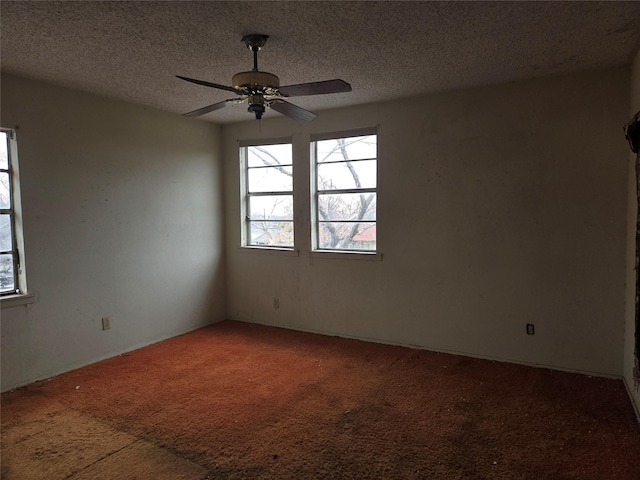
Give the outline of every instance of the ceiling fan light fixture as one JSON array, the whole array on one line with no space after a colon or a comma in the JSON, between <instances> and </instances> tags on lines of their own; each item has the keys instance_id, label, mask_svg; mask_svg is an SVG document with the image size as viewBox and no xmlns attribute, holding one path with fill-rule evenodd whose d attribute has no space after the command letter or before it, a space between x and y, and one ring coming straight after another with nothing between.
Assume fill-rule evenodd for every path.
<instances>
[{"instance_id":1,"label":"ceiling fan light fixture","mask_svg":"<svg viewBox=\"0 0 640 480\"><path fill-rule=\"evenodd\" d=\"M248 97L249 108L248 106L248 111L255 114L256 119L260 120L265 112L265 98L261 95L252 95Z\"/></svg>"}]
</instances>

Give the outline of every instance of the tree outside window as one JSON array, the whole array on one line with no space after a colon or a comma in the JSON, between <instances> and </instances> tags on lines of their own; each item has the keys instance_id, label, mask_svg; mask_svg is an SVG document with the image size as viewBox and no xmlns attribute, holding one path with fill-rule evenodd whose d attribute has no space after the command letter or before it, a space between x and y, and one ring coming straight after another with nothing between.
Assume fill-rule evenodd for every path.
<instances>
[{"instance_id":1,"label":"tree outside window","mask_svg":"<svg viewBox=\"0 0 640 480\"><path fill-rule=\"evenodd\" d=\"M292 144L276 144L274 145L259 145L244 147L245 166L244 171L244 179L246 191L245 204L246 245L253 246L293 248L294 244L293 211L293 177Z\"/></svg>"},{"instance_id":2,"label":"tree outside window","mask_svg":"<svg viewBox=\"0 0 640 480\"><path fill-rule=\"evenodd\" d=\"M377 162L377 135L359 136L321 140L314 142L314 167L315 173L314 204L316 221L315 226L315 249L322 250L363 251L376 252Z\"/></svg>"}]
</instances>

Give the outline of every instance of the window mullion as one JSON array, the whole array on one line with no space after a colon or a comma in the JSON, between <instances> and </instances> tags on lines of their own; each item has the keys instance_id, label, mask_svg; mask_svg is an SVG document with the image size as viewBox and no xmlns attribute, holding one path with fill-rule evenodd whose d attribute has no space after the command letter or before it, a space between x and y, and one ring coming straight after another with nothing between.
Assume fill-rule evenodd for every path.
<instances>
[{"instance_id":1,"label":"window mullion","mask_svg":"<svg viewBox=\"0 0 640 480\"><path fill-rule=\"evenodd\" d=\"M355 189L343 189L321 190L316 191L319 195L328 194L355 194L376 193L376 188L357 188Z\"/></svg>"},{"instance_id":2,"label":"window mullion","mask_svg":"<svg viewBox=\"0 0 640 480\"><path fill-rule=\"evenodd\" d=\"M273 168L286 167L291 167L294 165L290 164L277 164L273 165L262 165L247 167L248 170L259 169Z\"/></svg>"},{"instance_id":3,"label":"window mullion","mask_svg":"<svg viewBox=\"0 0 640 480\"><path fill-rule=\"evenodd\" d=\"M363 220L346 220L342 219L344 220L319 220L319 223L359 223L357 224L366 223L376 223L376 220L371 219L369 220L361 219Z\"/></svg>"},{"instance_id":4,"label":"window mullion","mask_svg":"<svg viewBox=\"0 0 640 480\"><path fill-rule=\"evenodd\" d=\"M359 159L339 160L333 160L318 162L318 165L334 164L347 163L351 163L369 161L373 161L378 160L375 158L357 158Z\"/></svg>"},{"instance_id":5,"label":"window mullion","mask_svg":"<svg viewBox=\"0 0 640 480\"><path fill-rule=\"evenodd\" d=\"M254 196L276 196L293 195L293 191L275 191L271 192L250 192L247 194L249 197Z\"/></svg>"}]
</instances>

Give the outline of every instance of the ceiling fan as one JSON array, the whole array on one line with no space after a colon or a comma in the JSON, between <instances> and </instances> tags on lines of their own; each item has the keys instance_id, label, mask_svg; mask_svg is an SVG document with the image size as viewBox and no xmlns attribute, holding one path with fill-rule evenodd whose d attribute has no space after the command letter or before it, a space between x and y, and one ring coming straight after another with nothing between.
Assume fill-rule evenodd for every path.
<instances>
[{"instance_id":1,"label":"ceiling fan","mask_svg":"<svg viewBox=\"0 0 640 480\"><path fill-rule=\"evenodd\" d=\"M197 117L222 108L230 104L236 104L248 101L248 111L255 114L256 119L261 119L267 107L299 122L307 122L317 118L316 114L283 100L288 97L348 92L352 90L351 85L342 80L338 79L284 86L280 87L280 80L276 75L258 70L257 53L266 43L268 36L260 34L244 35L241 40L253 53L253 70L239 73L232 77L232 86L227 86L177 75L177 78L196 84L232 92L239 96L239 98L231 98L184 114L185 117Z\"/></svg>"}]
</instances>

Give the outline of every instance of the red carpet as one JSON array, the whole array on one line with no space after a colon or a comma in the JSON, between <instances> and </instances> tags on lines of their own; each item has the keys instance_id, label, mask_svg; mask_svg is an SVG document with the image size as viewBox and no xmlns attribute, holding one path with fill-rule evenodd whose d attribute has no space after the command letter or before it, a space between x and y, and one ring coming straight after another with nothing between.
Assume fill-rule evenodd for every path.
<instances>
[{"instance_id":1,"label":"red carpet","mask_svg":"<svg viewBox=\"0 0 640 480\"><path fill-rule=\"evenodd\" d=\"M640 480L640 430L624 387L620 381L304 333L227 321L2 395L2 479L154 478L241 479L620 479Z\"/></svg>"}]
</instances>

